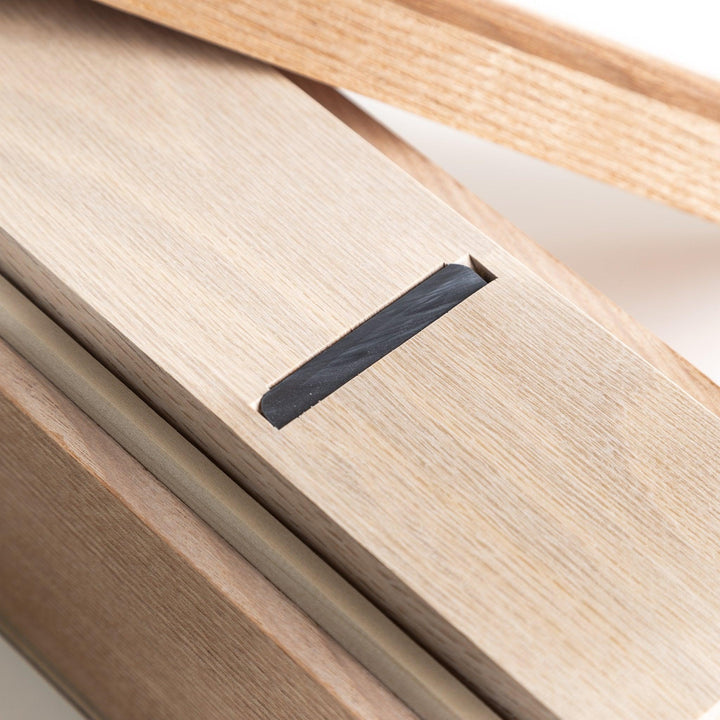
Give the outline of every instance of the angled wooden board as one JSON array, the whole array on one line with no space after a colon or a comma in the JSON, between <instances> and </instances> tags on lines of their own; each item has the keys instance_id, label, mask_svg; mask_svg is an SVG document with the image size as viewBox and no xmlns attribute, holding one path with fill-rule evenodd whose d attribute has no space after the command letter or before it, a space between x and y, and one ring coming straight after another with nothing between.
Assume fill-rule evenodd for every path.
<instances>
[{"instance_id":1,"label":"angled wooden board","mask_svg":"<svg viewBox=\"0 0 720 720\"><path fill-rule=\"evenodd\" d=\"M619 717L695 720L718 701L720 601L715 590L720 520L712 502L719 476L720 421L360 140L275 71L89 4L35 1L6 5L0 13L2 98L0 225L3 229L0 268L211 455L219 463L495 706L521 718L602 720ZM253 405L266 387L438 267L469 255L498 279L279 432L261 417Z\"/></svg>"},{"instance_id":2,"label":"angled wooden board","mask_svg":"<svg viewBox=\"0 0 720 720\"><path fill-rule=\"evenodd\" d=\"M321 0L284 0L270 4L257 0L102 0L108 4L332 85L354 90L476 134L528 154L716 221L720 220L720 136L719 83L637 53L548 22L513 7L486 0L340 0L329 5Z\"/></svg>"}]
</instances>

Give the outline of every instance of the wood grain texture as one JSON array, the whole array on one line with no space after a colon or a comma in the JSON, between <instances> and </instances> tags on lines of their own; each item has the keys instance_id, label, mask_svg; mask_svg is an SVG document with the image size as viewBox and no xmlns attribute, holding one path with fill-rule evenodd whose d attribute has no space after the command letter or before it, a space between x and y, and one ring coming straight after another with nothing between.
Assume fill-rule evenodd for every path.
<instances>
[{"instance_id":1,"label":"wood grain texture","mask_svg":"<svg viewBox=\"0 0 720 720\"><path fill-rule=\"evenodd\" d=\"M452 177L367 114L333 88L297 75L287 74L297 85L456 211L529 268L551 286L687 392L716 415L720 415L720 387L601 292L580 277Z\"/></svg>"},{"instance_id":2,"label":"wood grain texture","mask_svg":"<svg viewBox=\"0 0 720 720\"><path fill-rule=\"evenodd\" d=\"M366 94L556 164L716 221L720 220L720 116L720 84L540 20L528 14L490 2L405 0L343 0L336 2L286 0L269 4L251 0L105 0L106 3L318 80Z\"/></svg>"},{"instance_id":3,"label":"wood grain texture","mask_svg":"<svg viewBox=\"0 0 720 720\"><path fill-rule=\"evenodd\" d=\"M716 81L641 52L577 30L510 4L488 0L398 0L404 5L439 21L449 23L522 51L604 80L611 84L644 95L715 121L720 121L720 83Z\"/></svg>"},{"instance_id":4,"label":"wood grain texture","mask_svg":"<svg viewBox=\"0 0 720 720\"><path fill-rule=\"evenodd\" d=\"M712 502L719 474L720 421L389 162L275 71L90 4L36 1L4 5L0 16L4 174L0 175L1 267L23 289L393 617L505 714L536 720L603 720L620 717L694 720L718 702L720 601L715 590L720 520ZM470 255L499 278L279 432L252 407L266 386L443 263Z\"/></svg>"},{"instance_id":5,"label":"wood grain texture","mask_svg":"<svg viewBox=\"0 0 720 720\"><path fill-rule=\"evenodd\" d=\"M496 715L461 683L271 515L233 481L8 282L0 276L0 335L106 432L303 611L422 718L437 720L496 720Z\"/></svg>"},{"instance_id":6,"label":"wood grain texture","mask_svg":"<svg viewBox=\"0 0 720 720\"><path fill-rule=\"evenodd\" d=\"M416 717L218 536L24 360L0 342L0 625L51 669L81 708L94 718L189 718L326 719L412 718Z\"/></svg>"}]
</instances>

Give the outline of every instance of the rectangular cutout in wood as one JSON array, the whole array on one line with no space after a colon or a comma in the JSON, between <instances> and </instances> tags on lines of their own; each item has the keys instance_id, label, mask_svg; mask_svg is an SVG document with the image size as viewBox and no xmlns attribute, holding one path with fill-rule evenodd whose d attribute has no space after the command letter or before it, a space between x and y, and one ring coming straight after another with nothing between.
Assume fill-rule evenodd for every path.
<instances>
[{"instance_id":1,"label":"rectangular cutout in wood","mask_svg":"<svg viewBox=\"0 0 720 720\"><path fill-rule=\"evenodd\" d=\"M260 400L260 412L277 428L281 428L391 352L488 283L494 277L470 260L469 264L447 264L309 360L267 391Z\"/></svg>"}]
</instances>

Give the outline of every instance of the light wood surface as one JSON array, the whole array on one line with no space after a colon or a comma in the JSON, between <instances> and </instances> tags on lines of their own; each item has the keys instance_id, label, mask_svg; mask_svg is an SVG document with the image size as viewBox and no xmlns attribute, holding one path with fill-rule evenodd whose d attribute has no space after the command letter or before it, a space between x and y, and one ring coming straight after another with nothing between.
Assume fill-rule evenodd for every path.
<instances>
[{"instance_id":1,"label":"light wood surface","mask_svg":"<svg viewBox=\"0 0 720 720\"><path fill-rule=\"evenodd\" d=\"M262 553L271 554L268 541L258 534L249 539L237 532L252 525L246 516L235 512L229 519L221 517L221 513L239 505L225 498L218 512L211 512L207 506L196 505L196 493L188 493L179 480L180 472L167 452L151 446L157 440L148 429L163 421L129 412L123 421L109 421L113 410L107 405L111 379L87 357L80 359L82 351L64 337L62 357L57 343L62 333L51 341L47 323L30 310L35 319L29 327L27 315L24 326L10 335L19 342L21 332L24 348L36 363L77 394L77 399L90 414L95 414L117 438L149 467L153 468L169 487L196 507L230 543L242 551L289 595L298 599L320 623L328 627L372 667L386 678L394 672L387 667L388 659L379 662L377 656L382 649L372 648L360 652L347 631L342 632L332 620L318 595L318 577L307 573L307 557L300 561L297 555L289 552L282 565L276 560L271 564L257 552L257 547L266 546ZM294 76L293 81L408 172L527 264L592 316L627 339L628 344L653 362L654 350L678 383L711 408L717 399L716 387L689 364L671 351L648 331L636 324L599 292L590 287L475 196L331 88ZM355 632L371 642L393 635L389 627L372 628L366 617L359 619L349 616L343 622L356 626ZM185 481L199 485L219 472L206 463ZM439 716L441 710L396 684L397 689L417 705ZM306 574L296 582L304 584L302 591L282 581L293 565ZM120 429L120 425L146 428L141 437L147 443L144 448ZM71 357L74 369L88 368L71 383L61 369ZM94 378L106 397L90 402L89 388ZM1 294L5 310L18 303L17 294ZM478 717L483 709L466 701L468 717ZM330 577L327 582L333 585L331 600L338 605L338 580ZM46 660L35 653L35 658L49 674L57 674L57 668L47 666ZM277 545L277 526L266 530ZM36 346L30 350L27 343L34 333ZM343 614L347 612L342 606L334 610ZM36 333L47 338L42 344ZM360 604L356 597L351 606L356 607ZM425 674L424 683L430 685L429 676ZM398 663L400 658L394 657L389 662ZM8 324L0 323L7 333ZM606 316L615 322L607 323Z\"/></svg>"},{"instance_id":2,"label":"light wood surface","mask_svg":"<svg viewBox=\"0 0 720 720\"><path fill-rule=\"evenodd\" d=\"M369 95L581 173L716 221L720 220L720 84L634 52L577 33L498 3L463 0L406 0L342 0L335 2L284 0L270 4L253 0L104 0L110 4L315 79Z\"/></svg>"},{"instance_id":3,"label":"light wood surface","mask_svg":"<svg viewBox=\"0 0 720 720\"><path fill-rule=\"evenodd\" d=\"M578 31L555 20L550 20L512 4L486 0L399 0L402 4L440 22L447 22L521 51L585 73L621 87L716 121L720 120L720 82L684 69L658 58L601 38Z\"/></svg>"},{"instance_id":4,"label":"light wood surface","mask_svg":"<svg viewBox=\"0 0 720 720\"><path fill-rule=\"evenodd\" d=\"M602 720L619 717L695 720L718 701L720 601L715 590L720 522L712 501L719 474L720 421L371 148L276 72L227 53L82 3L34 2L5 5L0 14L4 175L0 176L1 269L194 440L409 631L504 713L541 720ZM270 427L253 405L268 385L439 266L469 255L499 278L281 431Z\"/></svg>"},{"instance_id":5,"label":"light wood surface","mask_svg":"<svg viewBox=\"0 0 720 720\"><path fill-rule=\"evenodd\" d=\"M414 715L216 534L24 360L0 342L0 626L49 672L89 716L108 719L256 718L262 720L281 718L412 719Z\"/></svg>"},{"instance_id":6,"label":"light wood surface","mask_svg":"<svg viewBox=\"0 0 720 720\"><path fill-rule=\"evenodd\" d=\"M371 117L333 88L297 75L288 74L295 83L351 128L473 224L597 322L682 388L715 414L720 416L720 388L686 359L672 349L601 292L580 277L452 177Z\"/></svg>"},{"instance_id":7,"label":"light wood surface","mask_svg":"<svg viewBox=\"0 0 720 720\"><path fill-rule=\"evenodd\" d=\"M421 717L436 720L495 720L496 716L488 707L340 576L164 420L6 280L0 277L0 335L126 450L301 609ZM43 658L33 653L51 672L57 673ZM152 660L161 663L161 656Z\"/></svg>"}]
</instances>

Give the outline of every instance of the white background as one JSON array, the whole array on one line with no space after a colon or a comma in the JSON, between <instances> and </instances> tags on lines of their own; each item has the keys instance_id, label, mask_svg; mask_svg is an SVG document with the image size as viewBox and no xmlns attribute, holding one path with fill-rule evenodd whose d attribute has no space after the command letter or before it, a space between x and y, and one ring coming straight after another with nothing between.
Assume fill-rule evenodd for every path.
<instances>
[{"instance_id":1,"label":"white background","mask_svg":"<svg viewBox=\"0 0 720 720\"><path fill-rule=\"evenodd\" d=\"M562 260L603 291L710 376L720 383L720 227L584 178L374 102L361 100L364 106ZM675 3L644 0L605 0L600 4L567 0L518 0L515 4L582 29L612 39L720 79L720 46L716 38L720 27L720 4L714 0L685 0ZM0 638L0 716L5 720L72 720L81 716Z\"/></svg>"}]
</instances>

